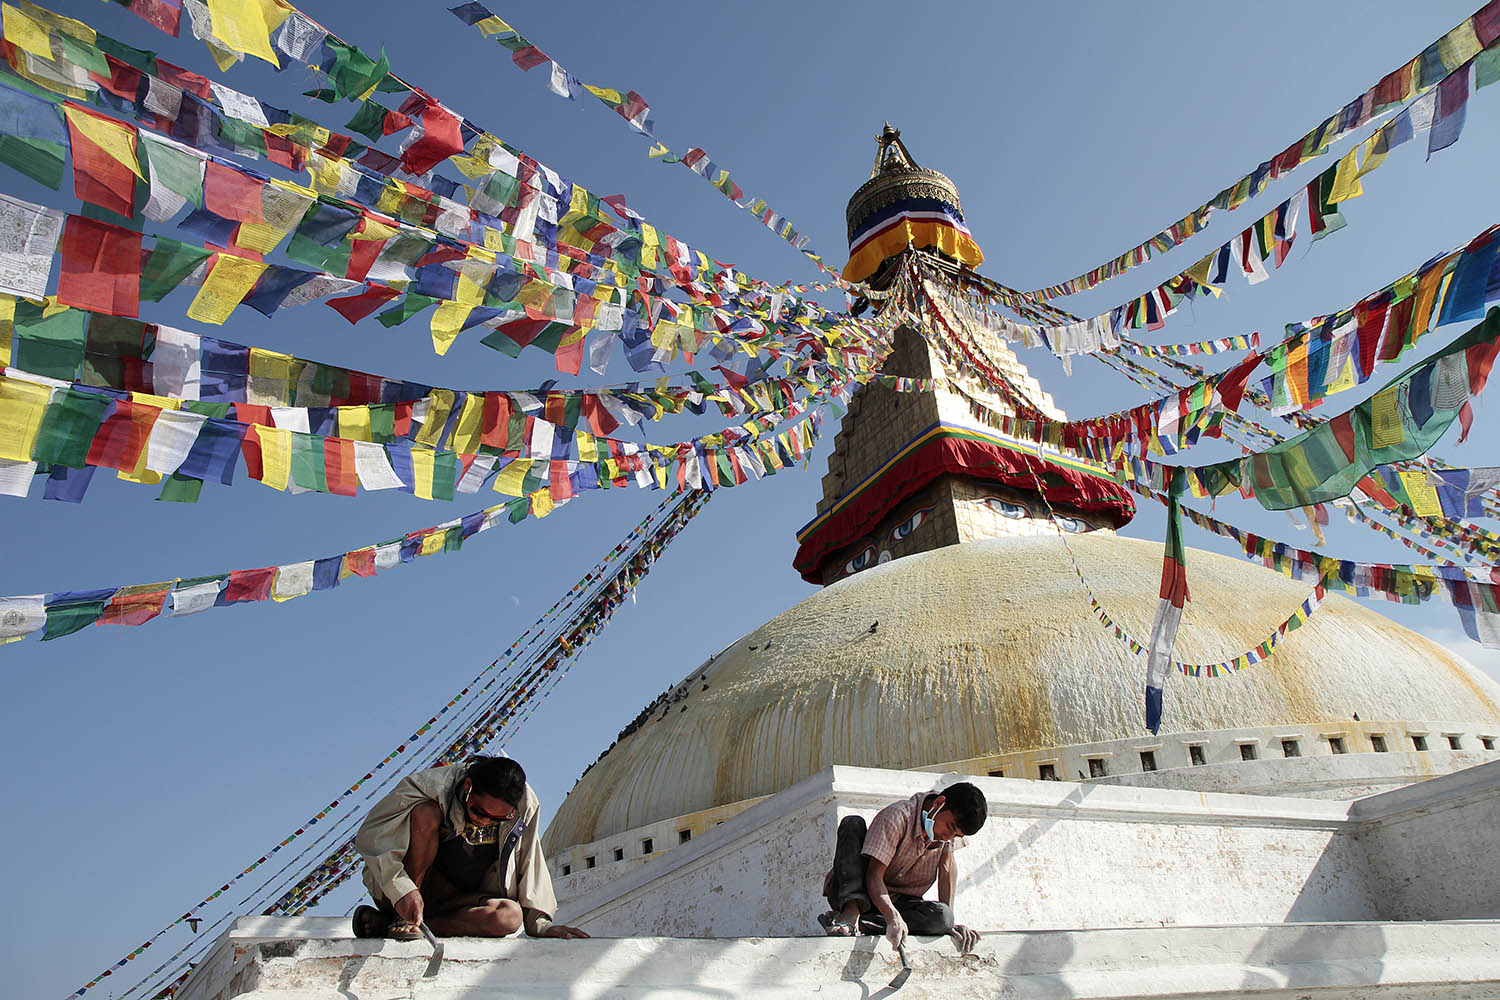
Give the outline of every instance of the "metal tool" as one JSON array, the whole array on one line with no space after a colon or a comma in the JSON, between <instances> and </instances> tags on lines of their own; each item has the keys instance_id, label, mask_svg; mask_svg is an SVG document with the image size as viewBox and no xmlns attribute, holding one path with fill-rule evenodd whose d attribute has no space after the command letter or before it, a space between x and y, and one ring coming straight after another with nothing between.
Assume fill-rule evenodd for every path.
<instances>
[{"instance_id":1,"label":"metal tool","mask_svg":"<svg viewBox=\"0 0 1500 1000\"><path fill-rule=\"evenodd\" d=\"M419 926L420 931L434 949L424 974L424 978L434 978L439 972L444 955L444 945L423 921Z\"/></svg>"},{"instance_id":2,"label":"metal tool","mask_svg":"<svg viewBox=\"0 0 1500 1000\"><path fill-rule=\"evenodd\" d=\"M898 990L904 986L911 974L912 969L903 943L896 948L901 962L902 968L890 982L887 987L893 991Z\"/></svg>"}]
</instances>

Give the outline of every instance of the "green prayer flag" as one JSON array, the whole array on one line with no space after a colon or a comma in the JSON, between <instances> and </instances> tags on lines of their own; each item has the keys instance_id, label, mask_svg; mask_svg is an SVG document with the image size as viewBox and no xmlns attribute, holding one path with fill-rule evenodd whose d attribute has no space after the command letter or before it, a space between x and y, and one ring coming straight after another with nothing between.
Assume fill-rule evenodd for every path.
<instances>
[{"instance_id":1,"label":"green prayer flag","mask_svg":"<svg viewBox=\"0 0 1500 1000\"><path fill-rule=\"evenodd\" d=\"M292 483L300 488L322 492L328 492L323 439L319 436L294 432L292 436L292 450L290 467Z\"/></svg>"},{"instance_id":2,"label":"green prayer flag","mask_svg":"<svg viewBox=\"0 0 1500 1000\"><path fill-rule=\"evenodd\" d=\"M85 324L89 314L82 310L69 309L44 318L42 308L25 300L17 300L14 322L14 365L27 372L68 381L76 380L84 358L86 342Z\"/></svg>"},{"instance_id":3,"label":"green prayer flag","mask_svg":"<svg viewBox=\"0 0 1500 1000\"><path fill-rule=\"evenodd\" d=\"M385 135L383 127L387 109L371 101L363 101L354 116L344 127L350 131L367 137L372 141L377 141Z\"/></svg>"},{"instance_id":4,"label":"green prayer flag","mask_svg":"<svg viewBox=\"0 0 1500 1000\"><path fill-rule=\"evenodd\" d=\"M25 139L13 136L0 136L0 161L28 177L56 191L61 185L66 159L64 148L61 144L40 140Z\"/></svg>"},{"instance_id":5,"label":"green prayer flag","mask_svg":"<svg viewBox=\"0 0 1500 1000\"><path fill-rule=\"evenodd\" d=\"M203 484L203 480L178 473L174 473L165 479L157 500L167 502L194 503L198 502Z\"/></svg>"},{"instance_id":6,"label":"green prayer flag","mask_svg":"<svg viewBox=\"0 0 1500 1000\"><path fill-rule=\"evenodd\" d=\"M203 160L184 149L156 140L149 132L142 132L137 151L145 172L151 179L153 184L160 184L172 192L186 199L196 208L204 207L203 180Z\"/></svg>"},{"instance_id":7,"label":"green prayer flag","mask_svg":"<svg viewBox=\"0 0 1500 1000\"><path fill-rule=\"evenodd\" d=\"M357 48L341 41L330 35L325 40L325 44L335 55L334 65L328 69L329 81L337 99L342 100L359 97L384 80L389 71L389 63L383 47L378 61L373 60Z\"/></svg>"},{"instance_id":8,"label":"green prayer flag","mask_svg":"<svg viewBox=\"0 0 1500 1000\"><path fill-rule=\"evenodd\" d=\"M162 236L156 236L154 247L149 253L141 272L140 299L148 301L160 301L183 281L201 263L211 255L211 251Z\"/></svg>"},{"instance_id":9,"label":"green prayer flag","mask_svg":"<svg viewBox=\"0 0 1500 1000\"><path fill-rule=\"evenodd\" d=\"M102 394L81 391L69 388L54 392L46 411L33 450L33 457L36 461L76 468L84 468L92 441L112 403L111 398Z\"/></svg>"},{"instance_id":10,"label":"green prayer flag","mask_svg":"<svg viewBox=\"0 0 1500 1000\"><path fill-rule=\"evenodd\" d=\"M90 600L71 600L56 604L48 604L46 608L46 624L42 642L74 633L98 621L112 596L113 592L105 592L107 596Z\"/></svg>"},{"instance_id":11,"label":"green prayer flag","mask_svg":"<svg viewBox=\"0 0 1500 1000\"><path fill-rule=\"evenodd\" d=\"M403 323L438 301L436 298L416 293L407 293L401 302L396 306L380 314L375 318L384 326L389 328Z\"/></svg>"},{"instance_id":12,"label":"green prayer flag","mask_svg":"<svg viewBox=\"0 0 1500 1000\"><path fill-rule=\"evenodd\" d=\"M1500 79L1500 45L1484 50L1474 57L1475 75L1475 90L1482 89Z\"/></svg>"}]
</instances>

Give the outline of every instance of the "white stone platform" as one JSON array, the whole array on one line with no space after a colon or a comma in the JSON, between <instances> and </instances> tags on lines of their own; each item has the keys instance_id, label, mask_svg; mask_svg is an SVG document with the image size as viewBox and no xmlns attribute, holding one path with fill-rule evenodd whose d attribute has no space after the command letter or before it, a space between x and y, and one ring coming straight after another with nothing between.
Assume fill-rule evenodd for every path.
<instances>
[{"instance_id":1,"label":"white stone platform","mask_svg":"<svg viewBox=\"0 0 1500 1000\"><path fill-rule=\"evenodd\" d=\"M627 938L581 941L448 939L441 969L433 979L423 979L431 950L425 942L368 941L352 939L342 918L252 918L238 920L179 995L179 1000L498 1000L502 997L632 1000L638 998L753 997L762 1000L820 997L868 1000L893 995L888 984L900 967L884 939L746 938L728 940ZM976 954L960 957L950 939L921 939L908 949L914 972L899 993L900 998L1181 998L1475 998L1500 996L1500 920L1411 923L1365 922L1001 932L985 935Z\"/></svg>"}]
</instances>

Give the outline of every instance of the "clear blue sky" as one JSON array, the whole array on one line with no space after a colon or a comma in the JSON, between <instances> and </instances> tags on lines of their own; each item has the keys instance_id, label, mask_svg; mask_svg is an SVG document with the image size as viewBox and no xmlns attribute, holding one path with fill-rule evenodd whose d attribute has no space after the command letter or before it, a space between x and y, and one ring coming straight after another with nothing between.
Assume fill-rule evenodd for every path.
<instances>
[{"instance_id":1,"label":"clear blue sky","mask_svg":"<svg viewBox=\"0 0 1500 1000\"><path fill-rule=\"evenodd\" d=\"M990 276L1020 289L1063 280L1157 232L1275 153L1473 11L1469 2L1180 4L644 3L495 5L498 12L584 81L638 91L652 104L661 139L680 151L699 145L842 264L845 199L867 177L882 121L896 124L917 160L954 178ZM586 495L549 518L484 533L455 555L430 558L289 603L242 606L134 629L96 627L50 644L29 640L0 650L6 685L0 745L9 818L0 834L8 875L0 974L14 997L64 996L259 856L383 756L502 650L661 497L635 490ZM795 530L814 514L828 439L807 469L720 493L507 749L525 765L548 816L581 772L648 701L727 643L812 593L790 568ZM101 473L83 505L4 499L0 595L121 585L290 562L353 549L483 507L490 494L439 505L394 492L350 498L281 494L250 481L206 489L197 506L157 504L154 489L115 482ZM600 195L621 192L657 226L762 278L816 281L808 263L684 168L648 161L644 143L596 101L564 102L438 4L307 0L306 12L370 52L384 42L394 69L465 115ZM1222 301L1201 301L1146 341L1177 342L1260 330L1273 339L1283 323L1340 308L1499 220L1494 186L1500 87L1474 95L1460 143L1425 163L1422 143L1403 145L1343 210L1350 226L1309 251L1305 235L1279 273L1253 290L1235 278ZM222 336L322 361L440 385L522 389L550 376L536 351L513 363L464 336L445 359L432 356L425 325L353 327L317 304L266 319L241 309ZM197 41L169 39L114 5L65 0L57 8L121 40L337 127L353 110L303 101L310 74L246 64L220 76ZM1064 305L1086 315L1141 291L1244 227L1306 180L1301 172L1249 207L1220 218L1194 247ZM1133 405L1144 393L1088 360L1067 379L1053 357L1029 351L1022 358L1074 417ZM1499 661L1463 638L1451 609L1437 603L1421 609L1379 606L1490 669ZM1408 551L1339 522L1327 547L1354 558L1408 561ZM1459 464L1495 464L1494 400L1484 399L1472 443L1438 449ZM1312 544L1287 518L1226 500L1220 515L1273 536ZM0 191L72 209L71 193L41 190L6 170ZM144 313L148 319L210 333L182 317L189 297L181 291ZM653 440L674 441L708 427L679 417L649 429ZM1160 539L1162 512L1146 506L1127 534ZM182 930L132 964L153 967L187 938ZM1220 547L1189 526L1188 545ZM607 380L631 377L617 355Z\"/></svg>"}]
</instances>

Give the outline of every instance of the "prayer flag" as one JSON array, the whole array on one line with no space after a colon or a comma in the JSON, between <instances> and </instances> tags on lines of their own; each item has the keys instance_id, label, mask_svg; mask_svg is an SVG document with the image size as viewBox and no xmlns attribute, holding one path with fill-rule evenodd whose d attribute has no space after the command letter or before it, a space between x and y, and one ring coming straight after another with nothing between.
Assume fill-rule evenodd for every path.
<instances>
[{"instance_id":1,"label":"prayer flag","mask_svg":"<svg viewBox=\"0 0 1500 1000\"><path fill-rule=\"evenodd\" d=\"M1173 475L1169 491L1166 536L1158 606L1147 650L1146 707L1146 727L1153 735L1158 732L1162 718L1164 684L1172 666L1172 653L1184 605L1189 599L1185 568L1185 554L1181 539L1180 496L1184 475L1178 473Z\"/></svg>"},{"instance_id":2,"label":"prayer flag","mask_svg":"<svg viewBox=\"0 0 1500 1000\"><path fill-rule=\"evenodd\" d=\"M68 101L64 106L70 136L74 171L75 195L82 200L99 206L127 218L134 216L134 192L136 179L143 178L136 157L137 132L134 127Z\"/></svg>"},{"instance_id":3,"label":"prayer flag","mask_svg":"<svg viewBox=\"0 0 1500 1000\"><path fill-rule=\"evenodd\" d=\"M65 305L111 315L133 317L138 315L142 242L141 233L78 215L69 215L60 248L62 263L57 292L58 301Z\"/></svg>"}]
</instances>

